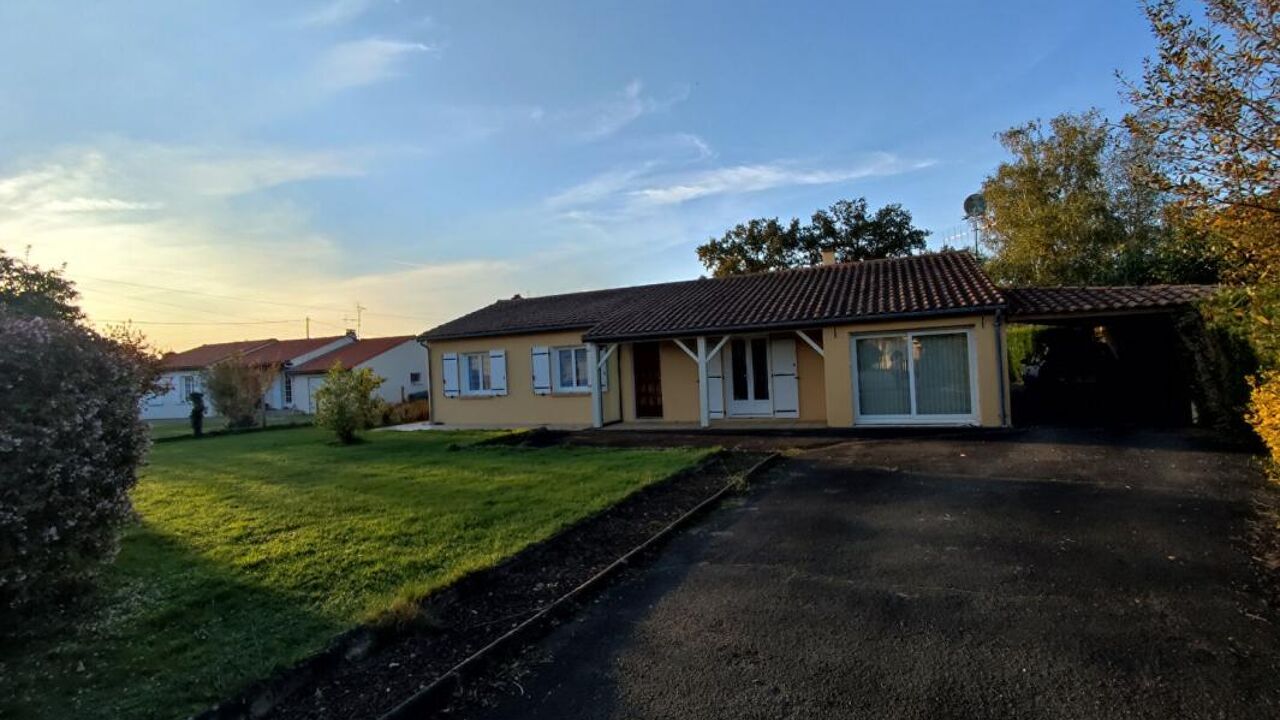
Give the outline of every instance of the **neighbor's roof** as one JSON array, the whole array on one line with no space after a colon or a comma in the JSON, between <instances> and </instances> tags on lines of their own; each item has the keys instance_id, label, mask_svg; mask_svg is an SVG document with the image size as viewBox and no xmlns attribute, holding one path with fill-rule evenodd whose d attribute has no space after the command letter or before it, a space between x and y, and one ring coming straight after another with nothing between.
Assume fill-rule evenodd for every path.
<instances>
[{"instance_id":1,"label":"neighbor's roof","mask_svg":"<svg viewBox=\"0 0 1280 720\"><path fill-rule=\"evenodd\" d=\"M165 354L161 359L162 368L169 370L200 369L226 359L237 353L247 353L280 342L272 337L271 339L250 340L202 345L182 352Z\"/></svg>"},{"instance_id":2,"label":"neighbor's roof","mask_svg":"<svg viewBox=\"0 0 1280 720\"><path fill-rule=\"evenodd\" d=\"M334 364L340 362L344 368L353 368L404 343L416 339L413 335L362 339L310 360L293 369L291 372L305 374L327 372Z\"/></svg>"},{"instance_id":3,"label":"neighbor's roof","mask_svg":"<svg viewBox=\"0 0 1280 720\"><path fill-rule=\"evenodd\" d=\"M1003 306L1002 295L968 252L946 252L910 257L859 262L534 298L504 300L423 333L423 339L432 340L575 329L585 329L585 339L601 341L682 336L689 334L807 326L898 316L954 314Z\"/></svg>"},{"instance_id":4,"label":"neighbor's roof","mask_svg":"<svg viewBox=\"0 0 1280 720\"><path fill-rule=\"evenodd\" d=\"M342 339L347 336L340 335L326 337L278 341L251 352L247 352L244 357L245 363L253 365L281 365L295 358L319 349L329 344Z\"/></svg>"},{"instance_id":5,"label":"neighbor's roof","mask_svg":"<svg viewBox=\"0 0 1280 720\"><path fill-rule=\"evenodd\" d=\"M1111 313L1124 313L1147 310L1157 310L1190 304L1214 291L1217 286L1207 285L1152 285L1146 286L1039 287L1003 289L1008 304L1008 313L1011 318L1022 318L1030 316L1093 315Z\"/></svg>"}]
</instances>

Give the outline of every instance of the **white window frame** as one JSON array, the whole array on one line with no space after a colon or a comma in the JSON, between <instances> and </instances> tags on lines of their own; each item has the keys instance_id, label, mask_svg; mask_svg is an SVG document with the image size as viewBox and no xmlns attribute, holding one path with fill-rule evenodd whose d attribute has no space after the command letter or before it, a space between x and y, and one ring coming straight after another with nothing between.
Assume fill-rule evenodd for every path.
<instances>
[{"instance_id":1,"label":"white window frame","mask_svg":"<svg viewBox=\"0 0 1280 720\"><path fill-rule=\"evenodd\" d=\"M293 398L292 377L287 375L283 378L283 405L288 407L293 405Z\"/></svg>"},{"instance_id":2,"label":"white window frame","mask_svg":"<svg viewBox=\"0 0 1280 720\"><path fill-rule=\"evenodd\" d=\"M551 348L551 369L552 391L557 394L582 394L591 392L591 382L592 370L590 366L590 355L587 351L586 345L575 345L571 346L561 346ZM573 385L562 385L560 372L561 364L560 353L566 351L572 352L575 364ZM577 369L576 365L579 351L582 353L582 361L586 369L584 381L581 385L577 383Z\"/></svg>"},{"instance_id":3,"label":"white window frame","mask_svg":"<svg viewBox=\"0 0 1280 720\"><path fill-rule=\"evenodd\" d=\"M849 339L854 421L854 425L939 425L944 426L979 425L981 414L978 387L978 369L976 345L972 327L950 327L916 330L902 330L852 334ZM966 338L969 367L971 410L969 414L935 414L923 415L916 412L915 360L912 351L914 338L931 335L949 335L964 334ZM908 377L911 413L890 415L862 415L859 391L857 340L905 337L908 349Z\"/></svg>"},{"instance_id":4,"label":"white window frame","mask_svg":"<svg viewBox=\"0 0 1280 720\"><path fill-rule=\"evenodd\" d=\"M493 395L490 351L481 351L462 353L458 353L460 382L459 382L461 394L467 396L486 396ZM478 358L482 364L480 376L482 388L471 388L471 364L473 360ZM488 385L484 386L487 380Z\"/></svg>"},{"instance_id":5,"label":"white window frame","mask_svg":"<svg viewBox=\"0 0 1280 720\"><path fill-rule=\"evenodd\" d=\"M179 401L184 404L191 404L190 395L195 392L199 392L200 390L197 375L182 375L179 387L181 388Z\"/></svg>"}]
</instances>

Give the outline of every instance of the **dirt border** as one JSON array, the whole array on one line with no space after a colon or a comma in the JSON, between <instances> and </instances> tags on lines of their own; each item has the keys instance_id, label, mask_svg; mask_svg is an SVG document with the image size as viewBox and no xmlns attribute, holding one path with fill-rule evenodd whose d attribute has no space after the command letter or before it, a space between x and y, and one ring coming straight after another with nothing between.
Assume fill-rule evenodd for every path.
<instances>
[{"instance_id":1,"label":"dirt border","mask_svg":"<svg viewBox=\"0 0 1280 720\"><path fill-rule=\"evenodd\" d=\"M454 692L469 674L484 665L494 661L505 648L522 636L530 633L539 627L554 614L576 600L598 590L610 579L638 556L665 540L672 534L716 504L737 487L739 481L732 480L710 496L575 588L542 608L537 613L458 664L388 712L380 716L379 720L404 720L439 711L451 701ZM743 473L741 482L747 482L756 474L781 459L780 453L771 453Z\"/></svg>"},{"instance_id":2,"label":"dirt border","mask_svg":"<svg viewBox=\"0 0 1280 720\"><path fill-rule=\"evenodd\" d=\"M374 675L380 683L390 674L398 684L411 684L399 697L412 693L415 698L426 685L404 673L391 673L378 667L396 668L406 651L428 665L451 656L476 665L539 623L524 621L519 633L501 631L500 623L511 618L500 614L485 616L486 605L499 605L513 575L525 578L558 556L574 557L584 541L600 543L617 523L639 527L655 522L654 515L662 516L662 530L622 556L599 557L584 584L579 567L553 568L545 584L523 589L522 597L537 598L540 594L555 601L521 614L547 619L569 604L560 594L547 595L568 578L576 586L570 594L578 598L608 578L598 576L613 572L634 558L639 550L650 548L696 514L688 508L705 511L734 486L736 474L756 459L776 460L776 454L719 451L697 464L638 490L616 504L579 521L490 568L471 573L421 600L415 620L403 624L361 625L339 634L322 650L290 666L282 667L194 717L198 720L240 720L270 716L313 717L318 715L310 706L345 675L361 676ZM460 680L456 659L440 667L444 676ZM472 621L460 627L456 615L464 608ZM709 497L697 489L714 481L716 490ZM366 706L370 717L386 710ZM749 471L758 472L763 462L753 462ZM337 702L349 702L349 697L338 697ZM348 696L357 694L347 685ZM594 569L607 562L604 571Z\"/></svg>"}]
</instances>

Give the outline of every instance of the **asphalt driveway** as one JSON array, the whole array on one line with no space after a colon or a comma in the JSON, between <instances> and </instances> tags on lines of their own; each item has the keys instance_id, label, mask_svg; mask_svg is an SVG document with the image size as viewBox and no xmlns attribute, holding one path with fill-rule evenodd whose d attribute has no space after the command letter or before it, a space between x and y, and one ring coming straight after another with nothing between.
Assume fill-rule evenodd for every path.
<instances>
[{"instance_id":1,"label":"asphalt driveway","mask_svg":"<svg viewBox=\"0 0 1280 720\"><path fill-rule=\"evenodd\" d=\"M749 492L670 544L654 562L610 589L504 672L490 706L463 715L494 718L1280 718L1280 631L1253 583L1254 569L1240 541L1256 474L1247 455L1212 451L1178 434L1110 435L1043 430L1012 437L854 441L803 452L773 470Z\"/></svg>"}]
</instances>

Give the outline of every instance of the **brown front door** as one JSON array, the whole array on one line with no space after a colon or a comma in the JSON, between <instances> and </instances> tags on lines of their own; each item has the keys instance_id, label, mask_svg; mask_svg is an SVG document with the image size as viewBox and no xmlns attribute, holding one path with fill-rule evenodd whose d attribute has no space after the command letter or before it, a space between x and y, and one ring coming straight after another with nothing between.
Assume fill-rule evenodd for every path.
<instances>
[{"instance_id":1,"label":"brown front door","mask_svg":"<svg viewBox=\"0 0 1280 720\"><path fill-rule=\"evenodd\" d=\"M661 418L663 414L659 344L655 342L646 342L633 344L633 359L637 418Z\"/></svg>"}]
</instances>

